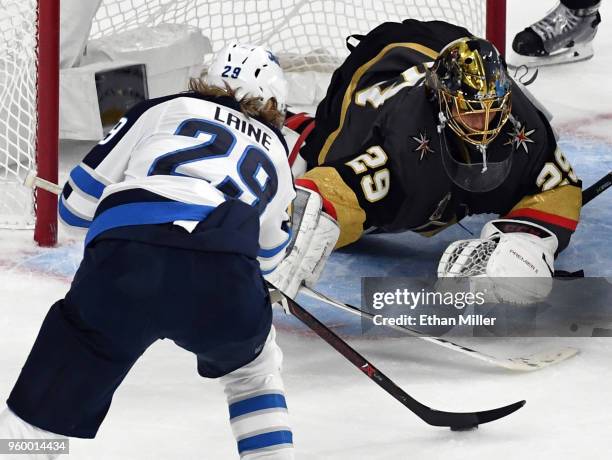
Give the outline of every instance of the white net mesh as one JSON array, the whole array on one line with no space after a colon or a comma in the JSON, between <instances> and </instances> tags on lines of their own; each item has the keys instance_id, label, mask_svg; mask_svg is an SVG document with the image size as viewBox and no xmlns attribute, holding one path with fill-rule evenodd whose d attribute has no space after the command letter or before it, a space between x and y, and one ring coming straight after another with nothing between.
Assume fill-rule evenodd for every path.
<instances>
[{"instance_id":1,"label":"white net mesh","mask_svg":"<svg viewBox=\"0 0 612 460\"><path fill-rule=\"evenodd\" d=\"M130 30L137 27L165 23L187 24L199 27L212 43L213 51L217 51L230 39L267 45L281 56L281 61L287 70L331 70L346 56L345 38L351 34L364 34L386 20L399 21L409 17L423 19L442 19L465 26L480 35L484 34L486 11L485 0L279 0L103 0L92 25L91 38L98 38ZM2 45L0 52L0 227L28 228L34 224L33 193L21 184L28 170L35 169L36 124L37 8L37 0L0 0L0 37Z\"/></svg>"},{"instance_id":2,"label":"white net mesh","mask_svg":"<svg viewBox=\"0 0 612 460\"><path fill-rule=\"evenodd\" d=\"M0 226L12 228L25 228L32 227L34 223L33 200L32 190L22 185L28 170L34 168L35 161L36 119L36 80L37 32L36 24L37 16L36 0L2 0L0 12L0 39L1 43L0 60Z\"/></svg>"},{"instance_id":3,"label":"white net mesh","mask_svg":"<svg viewBox=\"0 0 612 460\"><path fill-rule=\"evenodd\" d=\"M318 64L344 58L347 54L344 38L352 34L365 34L377 25L386 21L400 21L406 18L441 19L467 27L477 34L484 35L485 21L485 0L322 0L245 0L221 1L199 0L103 0L92 27L92 38L98 38L132 29L144 25L156 25L160 23L181 23L199 27L212 43L213 51L220 50L228 40L233 39L248 43L264 44L280 55L309 56L307 61L292 60L292 71L301 66L308 68Z\"/></svg>"}]
</instances>

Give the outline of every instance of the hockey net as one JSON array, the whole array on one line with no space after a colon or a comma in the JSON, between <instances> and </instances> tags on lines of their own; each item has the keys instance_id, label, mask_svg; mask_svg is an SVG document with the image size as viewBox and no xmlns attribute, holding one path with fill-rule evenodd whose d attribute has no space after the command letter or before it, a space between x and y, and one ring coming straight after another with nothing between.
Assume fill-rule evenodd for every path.
<instances>
[{"instance_id":1,"label":"hockey net","mask_svg":"<svg viewBox=\"0 0 612 460\"><path fill-rule=\"evenodd\" d=\"M465 26L477 35L486 36L499 45L505 34L505 0L232 0L102 0L92 25L90 39L103 38L141 27L170 23L197 26L210 41L213 51L217 51L230 39L251 43L267 45L281 57L281 63L286 70L297 72L308 70L332 70L348 53L344 39L350 34L364 34L384 21L399 21L406 18L439 19ZM57 125L57 118L40 116L38 87L53 92L40 72L40 45L51 41L43 34L44 26L59 29L59 19L47 19L41 12L41 5L57 4L59 0L0 0L0 35L3 45L0 55L0 227L30 228L36 223L39 236L35 238L42 244L53 244L55 240L55 201L42 200L22 184L27 171L37 169L41 177L41 164L49 161L49 156L57 155L48 146L57 145L57 138L41 138L39 121ZM36 192L41 196L48 192Z\"/></svg>"},{"instance_id":2,"label":"hockey net","mask_svg":"<svg viewBox=\"0 0 612 460\"><path fill-rule=\"evenodd\" d=\"M285 70L309 70L338 64L348 53L345 42L346 37L352 34L365 34L383 22L414 18L426 20L439 19L464 26L480 37L487 35L487 21L492 31L506 28L497 23L502 6L505 10L505 0L251 0L215 1L195 0L104 0L95 18L91 34L93 39L127 31L140 26L151 26L163 23L187 24L197 26L210 40L214 51L219 50L228 40L235 39L246 43L265 44L277 54L294 58L289 60L285 59Z\"/></svg>"},{"instance_id":3,"label":"hockey net","mask_svg":"<svg viewBox=\"0 0 612 460\"><path fill-rule=\"evenodd\" d=\"M18 228L34 226L34 215L32 191L20 185L20 179L24 178L27 171L35 166L35 131L37 112L36 108L37 18L36 0L24 0L9 2L3 1L0 13L0 36L2 40L3 50L0 54L0 181L1 187L0 212L3 226Z\"/></svg>"},{"instance_id":4,"label":"hockey net","mask_svg":"<svg viewBox=\"0 0 612 460\"><path fill-rule=\"evenodd\" d=\"M35 238L41 245L50 246L55 245L57 234L57 198L48 192L35 191L22 184L29 171L35 170L52 182L57 182L58 140L57 130L59 63L57 46L59 39L59 0L0 0L0 7L0 105L0 227L20 229L35 228Z\"/></svg>"}]
</instances>

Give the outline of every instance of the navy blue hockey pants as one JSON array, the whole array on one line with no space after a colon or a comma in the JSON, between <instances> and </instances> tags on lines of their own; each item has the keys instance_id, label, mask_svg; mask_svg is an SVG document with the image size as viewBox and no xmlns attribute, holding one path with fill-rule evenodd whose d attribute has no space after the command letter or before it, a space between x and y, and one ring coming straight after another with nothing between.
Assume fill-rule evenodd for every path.
<instances>
[{"instance_id":1,"label":"navy blue hockey pants","mask_svg":"<svg viewBox=\"0 0 612 460\"><path fill-rule=\"evenodd\" d=\"M271 328L272 310L256 258L236 253L203 251L154 243L194 241L207 230L193 236L181 227L170 224L119 229L115 234L129 239L108 237L94 240L86 249L84 258L65 298L55 303L48 312L32 350L7 403L17 415L34 426L62 435L89 438L94 437L108 410L114 393L130 369L149 346L159 339L168 338L181 347L196 354L198 371L204 377L216 378L233 371L252 361L260 352ZM129 235L140 235L151 232L150 242L135 241Z\"/></svg>"}]
</instances>

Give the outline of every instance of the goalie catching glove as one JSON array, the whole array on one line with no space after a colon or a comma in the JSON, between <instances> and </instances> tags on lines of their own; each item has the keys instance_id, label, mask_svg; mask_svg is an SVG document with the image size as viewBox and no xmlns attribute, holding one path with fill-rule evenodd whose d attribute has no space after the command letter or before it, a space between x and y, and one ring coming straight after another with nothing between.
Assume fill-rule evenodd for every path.
<instances>
[{"instance_id":1,"label":"goalie catching glove","mask_svg":"<svg viewBox=\"0 0 612 460\"><path fill-rule=\"evenodd\" d=\"M558 246L557 237L549 230L539 225L529 222L510 219L499 219L485 223L479 239L462 240L452 243L444 252L438 266L438 277L471 277L470 284L473 291L485 292L487 301L494 301L527 304L540 301L546 297L552 288L552 277L554 273L554 256Z\"/></svg>"},{"instance_id":2,"label":"goalie catching glove","mask_svg":"<svg viewBox=\"0 0 612 460\"><path fill-rule=\"evenodd\" d=\"M296 184L296 197L293 202L291 217L292 236L287 248L285 257L279 264L274 271L265 276L267 281L291 298L295 298L301 285L313 287L319 278L326 262L339 237L339 228L335 218L335 211L332 205L321 197L318 192L311 188L316 188L310 181L297 179Z\"/></svg>"}]
</instances>

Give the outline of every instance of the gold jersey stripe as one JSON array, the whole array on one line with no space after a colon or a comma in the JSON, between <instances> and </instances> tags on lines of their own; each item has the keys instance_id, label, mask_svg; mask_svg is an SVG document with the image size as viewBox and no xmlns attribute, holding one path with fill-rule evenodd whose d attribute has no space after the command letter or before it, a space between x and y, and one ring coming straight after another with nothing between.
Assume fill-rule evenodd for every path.
<instances>
[{"instance_id":1,"label":"gold jersey stripe","mask_svg":"<svg viewBox=\"0 0 612 460\"><path fill-rule=\"evenodd\" d=\"M424 55L433 60L436 59L439 53L418 43L394 43L386 46L374 57L359 67L353 75L350 83L345 92L342 103L341 109L340 120L338 128L331 133L326 140L318 156L318 165L323 164L331 146L340 132L345 120L346 114L354 92L358 82L368 69L382 59L389 50L400 47L412 49Z\"/></svg>"},{"instance_id":2,"label":"gold jersey stripe","mask_svg":"<svg viewBox=\"0 0 612 460\"><path fill-rule=\"evenodd\" d=\"M334 168L328 167L316 167L309 171L302 177L313 181L317 186L322 196L333 204L337 214L337 219L340 230L340 236L335 248L339 248L358 240L363 232L363 225L366 219L366 214L359 204L357 197L352 189L344 182L339 174Z\"/></svg>"},{"instance_id":3,"label":"gold jersey stripe","mask_svg":"<svg viewBox=\"0 0 612 460\"><path fill-rule=\"evenodd\" d=\"M582 203L582 192L579 187L572 185L563 185L537 194L525 197L516 205L512 209L509 214L516 214L520 210L529 209L546 213L574 221L579 220Z\"/></svg>"}]
</instances>

